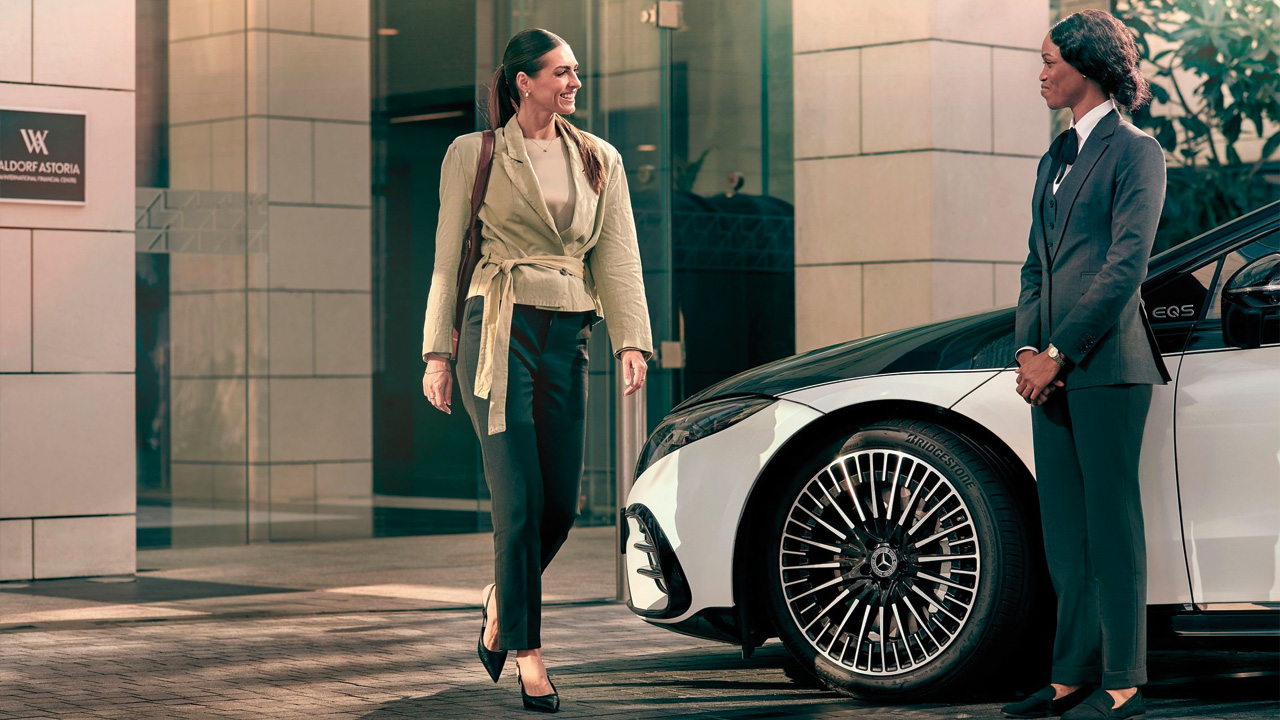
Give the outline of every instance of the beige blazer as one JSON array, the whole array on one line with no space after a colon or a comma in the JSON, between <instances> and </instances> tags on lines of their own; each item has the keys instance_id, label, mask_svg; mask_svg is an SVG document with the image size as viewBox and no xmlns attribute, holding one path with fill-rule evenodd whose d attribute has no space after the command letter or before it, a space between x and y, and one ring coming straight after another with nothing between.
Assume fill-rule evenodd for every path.
<instances>
[{"instance_id":1,"label":"beige blazer","mask_svg":"<svg viewBox=\"0 0 1280 720\"><path fill-rule=\"evenodd\" d=\"M600 150L607 180L599 197L590 187L575 143L567 142L575 187L575 206L571 225L562 233L557 231L528 157L521 129L514 118L497 132L490 183L479 216L483 222L481 258L466 296L485 295L485 315L475 395L490 398L490 434L504 430L506 367L511 305L524 304L564 311L594 311L607 322L615 357L625 348L639 349L648 360L653 350L638 247L626 176L619 153L607 142L588 134ZM456 276L470 215L470 197L481 147L481 132L458 137L447 150L442 168L435 262L427 303L422 353L450 354L456 301Z\"/></svg>"}]
</instances>

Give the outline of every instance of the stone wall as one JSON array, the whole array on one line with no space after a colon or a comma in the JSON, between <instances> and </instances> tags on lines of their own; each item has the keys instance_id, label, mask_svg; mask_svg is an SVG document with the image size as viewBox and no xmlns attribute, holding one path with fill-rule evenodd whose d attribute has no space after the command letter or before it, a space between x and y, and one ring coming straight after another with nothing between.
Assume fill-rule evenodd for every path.
<instances>
[{"instance_id":1,"label":"stone wall","mask_svg":"<svg viewBox=\"0 0 1280 720\"><path fill-rule=\"evenodd\" d=\"M134 338L134 6L133 0L0 0L0 107L85 112L85 202L82 206L0 202L0 581L133 573L135 569Z\"/></svg>"},{"instance_id":2,"label":"stone wall","mask_svg":"<svg viewBox=\"0 0 1280 720\"><path fill-rule=\"evenodd\" d=\"M795 102L797 351L1016 302L1019 268L1026 255L1031 195L1036 163L1049 144L1049 114L1038 92L1039 47L1048 26L1048 1L1015 0L905 0L889 3L866 0L796 0L793 7Z\"/></svg>"}]
</instances>

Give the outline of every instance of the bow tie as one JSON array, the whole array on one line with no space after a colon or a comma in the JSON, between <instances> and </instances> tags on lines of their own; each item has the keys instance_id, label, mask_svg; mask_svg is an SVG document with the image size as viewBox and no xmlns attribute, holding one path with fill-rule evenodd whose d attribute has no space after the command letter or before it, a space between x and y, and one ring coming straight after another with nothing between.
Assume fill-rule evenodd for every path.
<instances>
[{"instance_id":1,"label":"bow tie","mask_svg":"<svg viewBox=\"0 0 1280 720\"><path fill-rule=\"evenodd\" d=\"M1078 155L1079 145L1079 136L1073 126L1059 135L1052 144L1049 151L1055 165L1059 168L1058 175L1055 179L1055 183L1060 182L1065 173L1068 166L1073 165Z\"/></svg>"}]
</instances>

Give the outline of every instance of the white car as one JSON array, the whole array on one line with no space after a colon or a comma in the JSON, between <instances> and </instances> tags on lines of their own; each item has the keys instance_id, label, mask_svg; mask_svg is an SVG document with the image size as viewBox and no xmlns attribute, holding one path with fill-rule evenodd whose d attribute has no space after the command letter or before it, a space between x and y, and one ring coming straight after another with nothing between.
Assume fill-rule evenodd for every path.
<instances>
[{"instance_id":1,"label":"white car","mask_svg":"<svg viewBox=\"0 0 1280 720\"><path fill-rule=\"evenodd\" d=\"M775 634L804 666L839 692L886 697L917 697L1007 666L1011 658L1048 658L1054 598L1044 570L1028 404L1015 394L1011 308L847 342L783 359L732 377L687 399L659 424L641 453L628 503L621 511L630 608L650 623L687 634L741 644L745 655ZM1141 484L1148 557L1149 634L1154 638L1263 638L1272 645L1280 632L1280 203L1274 203L1153 258L1143 291L1145 308L1173 382L1155 387L1141 451Z\"/></svg>"}]
</instances>

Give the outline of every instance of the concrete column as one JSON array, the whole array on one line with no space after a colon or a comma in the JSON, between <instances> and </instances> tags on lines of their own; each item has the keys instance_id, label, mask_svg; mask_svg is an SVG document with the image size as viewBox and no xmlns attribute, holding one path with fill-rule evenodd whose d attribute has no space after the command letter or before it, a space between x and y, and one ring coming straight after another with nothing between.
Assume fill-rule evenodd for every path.
<instances>
[{"instance_id":1,"label":"concrete column","mask_svg":"<svg viewBox=\"0 0 1280 720\"><path fill-rule=\"evenodd\" d=\"M1048 28L1048 0L794 0L794 39L796 198L796 302L798 351L1016 302L1019 267L1026 255L1032 188L1037 160L1050 143L1049 114L1038 93L1039 46Z\"/></svg>"},{"instance_id":2,"label":"concrete column","mask_svg":"<svg viewBox=\"0 0 1280 720\"><path fill-rule=\"evenodd\" d=\"M134 573L135 569L134 283L133 187L134 171L135 4L133 0L0 0L0 107L76 111L86 113L85 205L0 203L0 581Z\"/></svg>"},{"instance_id":3,"label":"concrete column","mask_svg":"<svg viewBox=\"0 0 1280 720\"><path fill-rule=\"evenodd\" d=\"M372 534L372 376L369 4L364 0L173 0L170 5L171 184L175 188L243 193L248 244L232 253L173 254L172 283L185 315L172 321L175 365L173 391L175 519L180 489L194 513L248 506L247 527L227 531L254 541ZM188 542L236 542L233 537L190 537ZM182 527L175 521L174 544L185 544ZM189 368L177 368L180 347Z\"/></svg>"}]
</instances>

